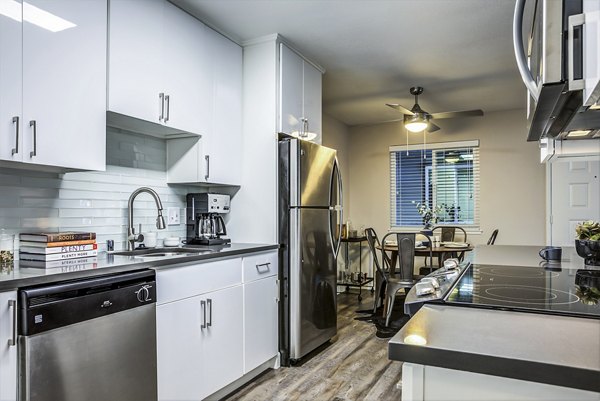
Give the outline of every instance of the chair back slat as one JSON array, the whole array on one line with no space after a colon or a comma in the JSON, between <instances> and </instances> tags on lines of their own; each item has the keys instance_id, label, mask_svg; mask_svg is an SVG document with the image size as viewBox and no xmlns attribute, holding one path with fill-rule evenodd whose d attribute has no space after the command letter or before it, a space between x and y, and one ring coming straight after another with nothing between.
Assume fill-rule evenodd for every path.
<instances>
[{"instance_id":1,"label":"chair back slat","mask_svg":"<svg viewBox=\"0 0 600 401\"><path fill-rule=\"evenodd\" d=\"M379 273L385 280L385 275L384 270L385 264L382 268L379 258L377 254L377 249L376 247L380 245L377 235L373 228L366 228L365 233L369 247L373 260L374 265ZM383 258L382 261L383 264Z\"/></svg>"}]
</instances>

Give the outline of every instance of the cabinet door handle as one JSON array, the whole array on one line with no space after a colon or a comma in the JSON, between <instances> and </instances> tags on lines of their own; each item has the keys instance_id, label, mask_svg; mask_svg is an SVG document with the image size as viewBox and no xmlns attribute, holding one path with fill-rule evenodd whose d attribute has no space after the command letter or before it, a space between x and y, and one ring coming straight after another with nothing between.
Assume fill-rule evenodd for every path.
<instances>
[{"instance_id":1,"label":"cabinet door handle","mask_svg":"<svg viewBox=\"0 0 600 401\"><path fill-rule=\"evenodd\" d=\"M159 121L162 121L164 117L164 97L165 97L164 93L159 93L159 98L161 101L161 110L159 118Z\"/></svg>"},{"instance_id":2,"label":"cabinet door handle","mask_svg":"<svg viewBox=\"0 0 600 401\"><path fill-rule=\"evenodd\" d=\"M169 122L170 114L170 95L165 95L164 100L164 101L166 104L166 115L164 119L165 124L168 120Z\"/></svg>"},{"instance_id":3,"label":"cabinet door handle","mask_svg":"<svg viewBox=\"0 0 600 401\"><path fill-rule=\"evenodd\" d=\"M19 120L20 120L18 116L13 116L12 121L15 125L15 137L16 135L15 142L15 148L12 149L12 155L18 154L19 150Z\"/></svg>"},{"instance_id":4,"label":"cabinet door handle","mask_svg":"<svg viewBox=\"0 0 600 401\"><path fill-rule=\"evenodd\" d=\"M209 308L209 318L208 322L206 326L208 327L212 326L212 301L211 299L207 299L207 303Z\"/></svg>"},{"instance_id":5,"label":"cabinet door handle","mask_svg":"<svg viewBox=\"0 0 600 401\"><path fill-rule=\"evenodd\" d=\"M210 175L210 157L209 155L205 155L206 167L206 168L205 180L208 180Z\"/></svg>"},{"instance_id":6,"label":"cabinet door handle","mask_svg":"<svg viewBox=\"0 0 600 401\"><path fill-rule=\"evenodd\" d=\"M268 263L257 264L256 267L257 271L259 274L266 273L270 271L270 262L266 262ZM261 267L265 267L265 269L261 270Z\"/></svg>"},{"instance_id":7,"label":"cabinet door handle","mask_svg":"<svg viewBox=\"0 0 600 401\"><path fill-rule=\"evenodd\" d=\"M280 282L278 278L276 281L275 279L276 290L276 294L275 301L277 304L280 300Z\"/></svg>"},{"instance_id":8,"label":"cabinet door handle","mask_svg":"<svg viewBox=\"0 0 600 401\"><path fill-rule=\"evenodd\" d=\"M37 125L36 120L32 120L29 122L29 126L33 128L33 149L30 153L30 158L32 158L37 155Z\"/></svg>"},{"instance_id":9,"label":"cabinet door handle","mask_svg":"<svg viewBox=\"0 0 600 401\"><path fill-rule=\"evenodd\" d=\"M12 321L13 327L12 334L12 338L8 340L8 345L11 346L15 346L16 344L17 330L17 313L16 300L9 300L8 302L9 308L13 308Z\"/></svg>"},{"instance_id":10,"label":"cabinet door handle","mask_svg":"<svg viewBox=\"0 0 600 401\"><path fill-rule=\"evenodd\" d=\"M201 329L203 329L207 328L206 315L206 302L203 300L200 301L200 302L202 310L203 310L203 322L201 326Z\"/></svg>"}]
</instances>

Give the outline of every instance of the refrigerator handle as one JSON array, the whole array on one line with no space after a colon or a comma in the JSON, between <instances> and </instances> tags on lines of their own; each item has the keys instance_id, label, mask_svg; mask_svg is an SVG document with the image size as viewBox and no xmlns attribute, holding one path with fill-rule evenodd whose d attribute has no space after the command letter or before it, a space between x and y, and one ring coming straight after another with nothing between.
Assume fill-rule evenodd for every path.
<instances>
[{"instance_id":1,"label":"refrigerator handle","mask_svg":"<svg viewBox=\"0 0 600 401\"><path fill-rule=\"evenodd\" d=\"M330 204L329 229L332 251L337 258L341 244L341 239L343 215L343 200L341 176L338 162L336 157L333 165L330 187L329 202ZM333 185L333 181L336 175L338 180L337 190L339 191L339 204L332 205L334 187ZM338 233L337 238L333 238L332 218L334 213L339 213L338 228Z\"/></svg>"},{"instance_id":2,"label":"refrigerator handle","mask_svg":"<svg viewBox=\"0 0 600 401\"><path fill-rule=\"evenodd\" d=\"M338 181L339 201L339 211L340 215L338 223L338 228L339 228L338 232L337 245L335 252L335 256L337 257L341 246L342 229L343 215L343 187L342 178L338 163L336 157L335 162L335 170L337 174Z\"/></svg>"}]
</instances>

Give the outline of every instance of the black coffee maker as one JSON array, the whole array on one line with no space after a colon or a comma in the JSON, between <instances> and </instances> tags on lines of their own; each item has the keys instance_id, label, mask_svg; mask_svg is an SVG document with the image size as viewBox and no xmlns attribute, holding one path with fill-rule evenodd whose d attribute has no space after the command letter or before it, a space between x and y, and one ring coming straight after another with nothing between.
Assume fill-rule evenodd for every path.
<instances>
[{"instance_id":1,"label":"black coffee maker","mask_svg":"<svg viewBox=\"0 0 600 401\"><path fill-rule=\"evenodd\" d=\"M187 244L195 245L223 245L231 242L230 238L224 238L227 234L225 225L222 214L229 213L230 207L230 196L224 194L196 193L187 195L186 221L187 229Z\"/></svg>"}]
</instances>

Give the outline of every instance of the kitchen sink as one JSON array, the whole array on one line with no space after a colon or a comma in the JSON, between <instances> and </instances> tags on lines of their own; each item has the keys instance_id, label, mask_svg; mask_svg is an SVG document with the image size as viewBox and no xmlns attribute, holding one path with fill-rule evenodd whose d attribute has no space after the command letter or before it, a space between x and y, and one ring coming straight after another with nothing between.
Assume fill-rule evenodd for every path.
<instances>
[{"instance_id":1,"label":"kitchen sink","mask_svg":"<svg viewBox=\"0 0 600 401\"><path fill-rule=\"evenodd\" d=\"M113 255L124 256L130 256L144 258L161 258L165 257L186 256L202 255L203 254L212 253L213 251L209 249L187 248L170 248L158 248L142 249L138 249L131 251L126 251L112 252Z\"/></svg>"}]
</instances>

